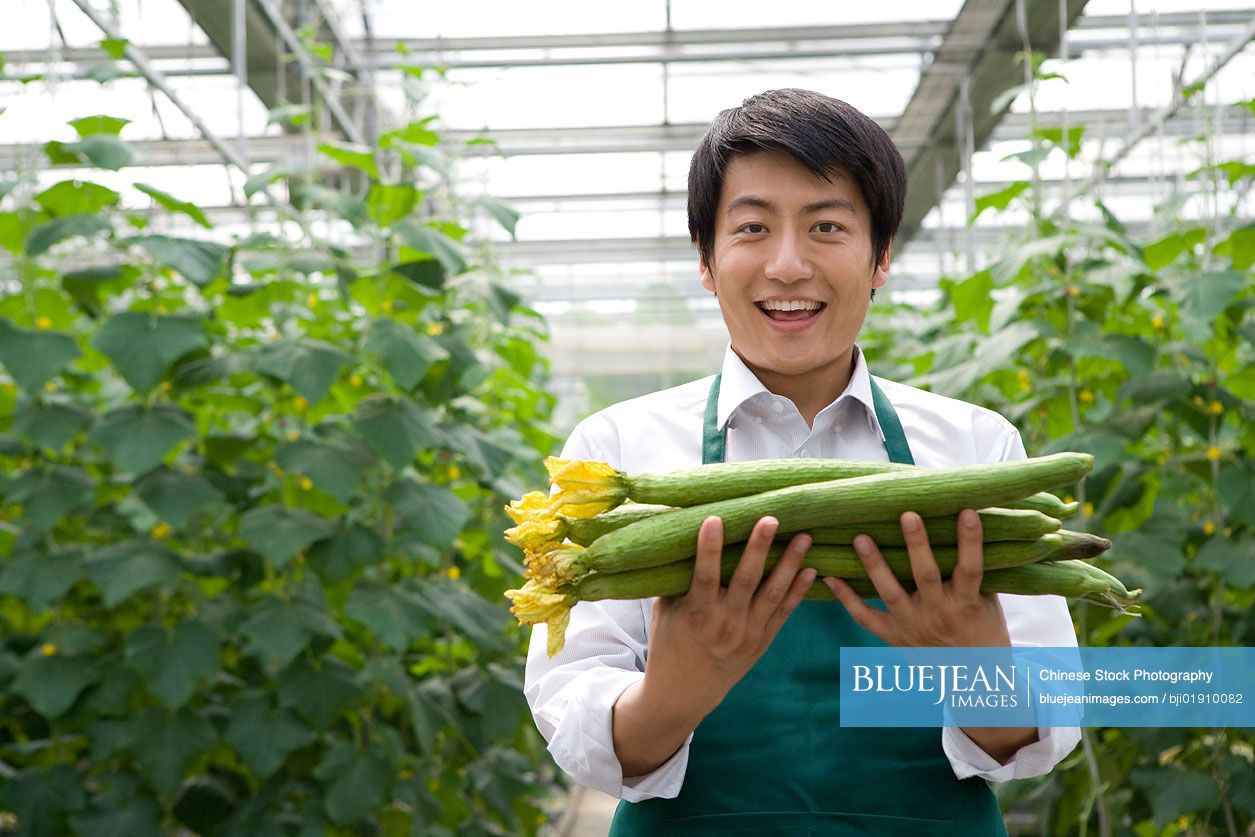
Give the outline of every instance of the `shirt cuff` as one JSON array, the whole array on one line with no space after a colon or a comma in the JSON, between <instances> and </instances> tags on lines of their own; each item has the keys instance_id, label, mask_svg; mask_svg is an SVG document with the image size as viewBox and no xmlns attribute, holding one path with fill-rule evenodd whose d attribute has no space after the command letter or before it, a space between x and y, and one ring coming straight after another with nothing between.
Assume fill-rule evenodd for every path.
<instances>
[{"instance_id":1,"label":"shirt cuff","mask_svg":"<svg viewBox=\"0 0 1255 837\"><path fill-rule=\"evenodd\" d=\"M558 766L579 783L629 802L636 802L651 798L674 798L679 794L686 770L692 733L670 759L652 772L636 777L623 777L621 764L614 751L612 730L613 706L623 692L644 677L643 672L608 669L598 677L595 687L585 681L559 716L541 711L544 720L556 729L549 743L548 748Z\"/></svg>"},{"instance_id":2,"label":"shirt cuff","mask_svg":"<svg viewBox=\"0 0 1255 837\"><path fill-rule=\"evenodd\" d=\"M942 731L942 747L951 764L955 777L961 780L975 775L993 782L1034 777L1048 773L1075 748L1081 737L1080 729L1075 727L1037 727L1039 740L1028 744L1016 751L1006 764L1001 764L972 741L960 727L944 727Z\"/></svg>"}]
</instances>

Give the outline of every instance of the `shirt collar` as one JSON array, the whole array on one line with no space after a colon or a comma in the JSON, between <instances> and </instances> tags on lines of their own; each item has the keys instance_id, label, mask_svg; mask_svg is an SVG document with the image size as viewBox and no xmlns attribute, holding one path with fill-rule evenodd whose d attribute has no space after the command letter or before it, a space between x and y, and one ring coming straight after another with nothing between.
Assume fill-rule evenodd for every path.
<instances>
[{"instance_id":1,"label":"shirt collar","mask_svg":"<svg viewBox=\"0 0 1255 837\"><path fill-rule=\"evenodd\" d=\"M721 372L721 381L717 407L717 428L723 430L734 412L755 396L770 392L734 351L729 343L726 349ZM885 436L876 416L872 395L870 374L860 348L856 343L854 347L855 361L854 370L844 392L821 412L826 411L847 396L862 404L870 430L883 440Z\"/></svg>"}]
</instances>

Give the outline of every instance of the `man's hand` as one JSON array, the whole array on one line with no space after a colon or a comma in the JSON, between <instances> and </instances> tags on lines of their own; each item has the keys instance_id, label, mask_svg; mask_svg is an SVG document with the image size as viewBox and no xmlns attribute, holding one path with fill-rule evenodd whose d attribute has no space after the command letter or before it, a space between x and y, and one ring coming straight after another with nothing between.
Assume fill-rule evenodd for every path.
<instances>
[{"instance_id":1,"label":"man's hand","mask_svg":"<svg viewBox=\"0 0 1255 837\"><path fill-rule=\"evenodd\" d=\"M983 570L983 533L978 513L966 508L959 516L957 536L958 558L950 579L943 582L920 516L910 511L900 517L917 591L909 595L893 574L870 536L860 534L853 543L888 613L871 607L841 579L827 577L823 580L859 624L892 646L985 646L1010 647L1010 637L997 595L980 593ZM1039 739L1035 727L972 728L962 729L983 751L1004 764L1019 748Z\"/></svg>"},{"instance_id":2,"label":"man's hand","mask_svg":"<svg viewBox=\"0 0 1255 837\"><path fill-rule=\"evenodd\" d=\"M944 581L933 555L921 517L913 512L903 513L900 518L916 588L914 593L906 593L869 535L858 535L853 545L888 612L869 607L842 579L825 578L824 582L844 605L858 624L894 646L1011 646L1004 616L997 595L980 593L983 570L983 534L979 515L969 508L960 514L957 534L958 558L950 580Z\"/></svg>"},{"instance_id":3,"label":"man's hand","mask_svg":"<svg viewBox=\"0 0 1255 837\"><path fill-rule=\"evenodd\" d=\"M675 598L660 598L654 602L644 679L623 692L614 708L612 731L615 750L627 778L651 772L672 756L687 736L760 658L816 577L814 569L800 569L812 539L806 534L796 535L761 588L766 557L779 522L766 516L755 527L726 590L721 585L723 530L721 519L712 516L704 521L699 532L694 576L688 594Z\"/></svg>"}]
</instances>

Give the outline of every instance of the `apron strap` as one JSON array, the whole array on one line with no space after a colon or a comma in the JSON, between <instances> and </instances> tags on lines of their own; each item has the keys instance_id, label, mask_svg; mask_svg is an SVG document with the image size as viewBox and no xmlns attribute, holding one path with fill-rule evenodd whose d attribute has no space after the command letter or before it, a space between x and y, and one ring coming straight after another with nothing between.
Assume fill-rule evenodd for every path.
<instances>
[{"instance_id":1,"label":"apron strap","mask_svg":"<svg viewBox=\"0 0 1255 837\"><path fill-rule=\"evenodd\" d=\"M915 465L914 460L905 436L902 425L893 406L875 379L869 375L869 379L875 413L885 437L885 446L891 462ZM704 417L702 453L702 464L722 463L725 459L726 449L726 426L721 431L717 422L717 411L721 380L721 371L714 378L708 396Z\"/></svg>"}]
</instances>

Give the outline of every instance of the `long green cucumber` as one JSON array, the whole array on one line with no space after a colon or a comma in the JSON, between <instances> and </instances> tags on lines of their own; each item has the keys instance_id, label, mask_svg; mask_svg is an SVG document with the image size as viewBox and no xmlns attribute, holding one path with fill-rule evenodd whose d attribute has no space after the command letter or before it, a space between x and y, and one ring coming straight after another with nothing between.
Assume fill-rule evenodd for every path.
<instances>
[{"instance_id":1,"label":"long green cucumber","mask_svg":"<svg viewBox=\"0 0 1255 837\"><path fill-rule=\"evenodd\" d=\"M592 573L575 583L575 593L580 600L627 599L680 595L690 589L695 561L689 558L666 565L614 573ZM1065 560L1087 551L1090 557L1099 553L1109 542L1091 535L1070 532L1047 534L1033 541L1009 541L985 544L982 565L988 571L1043 561ZM866 569L852 547L827 544L814 544L807 551L803 566L815 568L821 576L833 576L850 579L867 579ZM909 555L904 548L888 548L880 551L896 578L907 580L913 578ZM721 561L722 582L726 584L742 557L744 543L725 547ZM949 577L957 563L958 551L956 547L938 547L931 550L943 577ZM765 573L770 572L786 549L788 544L776 544L770 548L765 563Z\"/></svg>"},{"instance_id":2,"label":"long green cucumber","mask_svg":"<svg viewBox=\"0 0 1255 837\"><path fill-rule=\"evenodd\" d=\"M626 488L630 499L635 503L674 506L690 506L740 497L791 486L898 471L921 470L915 466L897 463L846 460L802 459L774 459L729 463L720 463L666 472L650 472L630 475L620 472L619 479ZM1010 508L1028 508L1061 519L1075 514L1079 507L1077 503L1067 503L1045 491L1002 504Z\"/></svg>"},{"instance_id":3,"label":"long green cucumber","mask_svg":"<svg viewBox=\"0 0 1255 837\"><path fill-rule=\"evenodd\" d=\"M1008 499L1026 496L1046 486L1078 481L1092 468L1093 457L1083 453L1062 453L1022 461L939 469L911 469L788 487L748 496L664 512L608 533L592 543L578 561L587 569L609 572L666 564L695 553L697 536L702 521L711 515L722 518L725 543L746 540L757 521L765 515L777 518L781 531L896 520L902 511L910 509L925 517L956 514L963 509L1003 505Z\"/></svg>"},{"instance_id":4,"label":"long green cucumber","mask_svg":"<svg viewBox=\"0 0 1255 837\"><path fill-rule=\"evenodd\" d=\"M1091 564L1078 560L1033 563L992 570L983 574L981 588L982 593L1000 593L1030 595L1052 594L1081 599L1095 604L1118 609L1130 615L1140 615L1136 612L1125 609L1138 603L1142 590L1138 589L1130 591L1118 578ZM863 579L847 579L856 593L868 599L879 595L870 581ZM834 595L821 580L817 580L805 596L809 599L834 599ZM914 591L914 582L905 579L902 584L907 591Z\"/></svg>"},{"instance_id":5,"label":"long green cucumber","mask_svg":"<svg viewBox=\"0 0 1255 837\"><path fill-rule=\"evenodd\" d=\"M1060 521L1035 510L989 508L980 510L984 541L1032 540L1060 529ZM626 504L605 513L586 518L564 518L567 524L566 537L579 545L588 546L600 536L672 508L663 506ZM879 521L871 523L806 529L815 543L848 544L860 533L868 534L880 546L899 546L906 543L898 521ZM957 515L924 519L925 526L931 545L951 545L957 543Z\"/></svg>"}]
</instances>

